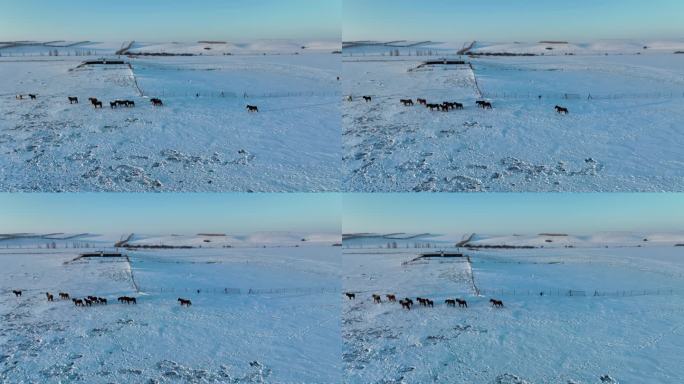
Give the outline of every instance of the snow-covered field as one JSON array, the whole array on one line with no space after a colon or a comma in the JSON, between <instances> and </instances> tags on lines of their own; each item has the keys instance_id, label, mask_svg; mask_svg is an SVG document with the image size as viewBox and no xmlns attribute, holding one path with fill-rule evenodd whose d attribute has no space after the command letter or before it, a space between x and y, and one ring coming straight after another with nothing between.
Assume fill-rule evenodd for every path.
<instances>
[{"instance_id":1,"label":"snow-covered field","mask_svg":"<svg viewBox=\"0 0 684 384\"><path fill-rule=\"evenodd\" d=\"M84 60L95 60L101 57L116 58L104 49L92 51L94 56L37 56L36 52L50 52L43 46L32 46L28 56L9 56L7 50L19 48L0 49L0 149L3 159L0 163L0 191L333 191L339 189L340 125L339 98L340 56L323 49L304 49L302 53L182 56L170 57L121 57L128 65L79 65ZM136 103L136 108L109 109L109 101L128 98ZM96 110L87 102L90 96L104 101L104 109ZM15 94L38 94L37 100L15 100ZM165 107L153 108L149 97L162 98ZM260 113L248 113L244 107L249 104L258 106ZM67 96L79 96L80 104L70 105ZM144 49L148 45L134 45L134 49ZM119 49L121 44L105 46Z\"/></svg>"},{"instance_id":2,"label":"snow-covered field","mask_svg":"<svg viewBox=\"0 0 684 384\"><path fill-rule=\"evenodd\" d=\"M468 44L422 45L399 49L400 56L389 56L395 48L383 46L345 47L343 61L343 94L353 96L353 101L343 103L343 190L351 191L678 191L684 188L681 148L684 143L680 130L684 115L684 56L673 51L684 46L683 42L631 42L618 41L574 45L562 52L529 57L456 56L455 51ZM540 53L545 44L516 44L498 45L477 43L471 52ZM431 112L422 106L404 107L399 99L426 98L429 103L460 102L466 106L463 111ZM425 60L464 60L466 64L430 65L418 68ZM476 108L475 101L483 98L493 102L493 111ZM567 115L555 114L554 105L566 106L571 112ZM642 44L650 46L638 55L633 51ZM373 96L373 101L365 103L363 95ZM422 56L430 50L433 56Z\"/></svg>"},{"instance_id":3,"label":"snow-covered field","mask_svg":"<svg viewBox=\"0 0 684 384\"><path fill-rule=\"evenodd\" d=\"M346 300L343 307L344 373L346 383L496 383L500 384L555 383L676 383L684 374L679 358L684 352L684 247L675 247L684 237L680 234L602 234L570 238L565 244L546 243L547 235L526 236L525 244L544 244L546 248L496 250L440 248L445 251L462 252L470 258L413 259L429 249L414 249L415 242L402 244L396 249L383 248L387 239L378 238L373 245L369 237L361 249L358 242L345 247L343 255L344 291L358 292L356 300ZM372 293L412 297L416 305L410 312L395 303L372 304ZM474 236L474 244L504 245L513 237ZM444 305L445 298L467 299L468 308L451 308ZM426 297L435 301L435 308L418 307L415 297ZM487 301L493 297L504 301L504 309L493 309ZM627 239L625 244L618 244L617 239Z\"/></svg>"},{"instance_id":4,"label":"snow-covered field","mask_svg":"<svg viewBox=\"0 0 684 384\"><path fill-rule=\"evenodd\" d=\"M42 235L31 246L29 238L10 239L0 240L0 317L0 383L124 382L151 383L335 383L341 382L340 300L340 249L322 241L316 245L305 246L224 248L205 243L202 248L163 250L122 250L129 258L75 259L80 252L106 248L75 249L73 242L58 242L56 248L45 249ZM58 300L57 292L68 292L73 297L104 296L109 304L77 309L70 301ZM138 305L118 304L116 298L123 295L138 297ZM178 306L177 297L192 299L190 308ZM43 295L47 290L55 294L55 302L49 304ZM24 289L22 297L12 295L12 289ZM99 237L90 236L92 248ZM195 244L190 235L188 244Z\"/></svg>"}]
</instances>

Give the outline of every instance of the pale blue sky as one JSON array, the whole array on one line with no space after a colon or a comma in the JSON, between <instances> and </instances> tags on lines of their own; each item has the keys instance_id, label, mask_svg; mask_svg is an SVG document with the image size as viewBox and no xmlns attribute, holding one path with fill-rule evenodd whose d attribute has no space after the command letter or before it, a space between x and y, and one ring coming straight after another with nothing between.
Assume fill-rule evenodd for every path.
<instances>
[{"instance_id":1,"label":"pale blue sky","mask_svg":"<svg viewBox=\"0 0 684 384\"><path fill-rule=\"evenodd\" d=\"M260 39L339 39L341 32L341 0L115 0L111 1L101 0L0 0L0 40L73 40L118 41L130 40L147 41L195 41L205 39L217 39L233 41Z\"/></svg>"},{"instance_id":2,"label":"pale blue sky","mask_svg":"<svg viewBox=\"0 0 684 384\"><path fill-rule=\"evenodd\" d=\"M343 232L406 232L417 233L428 232L446 234L477 232L488 234L532 234L542 232L566 232L576 234L586 234L602 231L684 231L684 194L654 194L640 193L626 194L604 193L587 194L559 193L511 193L437 194L426 193L422 194L343 194Z\"/></svg>"},{"instance_id":3,"label":"pale blue sky","mask_svg":"<svg viewBox=\"0 0 684 384\"><path fill-rule=\"evenodd\" d=\"M141 193L20 194L16 193L0 194L0 233L33 232L64 232L119 233L132 232L154 234L213 232L246 233L261 231L339 232L341 217L341 194L245 194L237 193L217 194Z\"/></svg>"},{"instance_id":4,"label":"pale blue sky","mask_svg":"<svg viewBox=\"0 0 684 384\"><path fill-rule=\"evenodd\" d=\"M684 38L684 1L678 0L456 0L343 0L343 40L392 40L397 39L447 41L457 42L474 40L489 41L519 41L560 40L583 41L607 38Z\"/></svg>"}]
</instances>

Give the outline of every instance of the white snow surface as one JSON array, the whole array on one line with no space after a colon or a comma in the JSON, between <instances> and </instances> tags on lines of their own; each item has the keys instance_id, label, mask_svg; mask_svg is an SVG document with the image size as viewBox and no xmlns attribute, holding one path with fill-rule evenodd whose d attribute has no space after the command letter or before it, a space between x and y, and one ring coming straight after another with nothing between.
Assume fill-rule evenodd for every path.
<instances>
[{"instance_id":1,"label":"white snow surface","mask_svg":"<svg viewBox=\"0 0 684 384\"><path fill-rule=\"evenodd\" d=\"M121 58L132 65L91 65L79 67L82 61L99 57L0 57L0 191L61 191L185 191L253 191L258 192L291 191L334 191L339 189L340 126L339 55L313 53L304 55L265 55ZM135 108L110 108L109 101L127 99L136 102ZM102 100L105 108L95 110L88 101L89 96ZM38 94L37 100L15 100L15 94ZM154 108L149 97L161 97L165 106ZM247 113L247 104L259 106L259 113ZM80 104L70 105L67 96L78 96Z\"/></svg>"},{"instance_id":2,"label":"white snow surface","mask_svg":"<svg viewBox=\"0 0 684 384\"><path fill-rule=\"evenodd\" d=\"M684 143L680 130L684 115L684 56L649 49L649 54L552 55L529 57L472 57L441 54L430 56L382 56L376 53L365 56L345 52L343 59L343 94L354 98L342 105L343 145L343 191L383 192L404 191L486 191L499 192L522 191L681 191L684 185L681 149ZM462 102L465 109L446 112L432 112L422 106L404 107L399 99L426 98L429 103ZM466 65L444 64L421 66L425 60L464 60ZM474 104L477 99L491 100L494 110L482 110ZM555 104L568 107L569 115L558 115L554 109ZM370 103L361 99L365 95L373 97Z\"/></svg>"},{"instance_id":3,"label":"white snow surface","mask_svg":"<svg viewBox=\"0 0 684 384\"><path fill-rule=\"evenodd\" d=\"M582 248L545 248L505 250L473 250L445 247L440 250L466 254L469 258L414 259L427 249L379 249L371 244L363 248L345 246L343 253L344 291L356 293L356 300L343 299L344 383L492 383L501 384L568 383L675 383L684 373L679 358L684 351L684 279L684 248L671 245L682 238L682 234L649 234L649 239L661 239L657 243L650 240L638 247L634 244L643 234L623 234L572 237L574 243L584 243ZM386 300L384 294L396 294L397 298L412 297L416 305L410 312ZM443 303L446 298L464 298L469 308L449 308ZM434 308L419 307L415 297L428 297L436 303ZM509 242L508 238L479 235L480 241ZM504 301L504 309L494 309L488 302L491 297ZM373 304L371 294L383 294L383 304ZM528 236L533 244L542 235Z\"/></svg>"},{"instance_id":4,"label":"white snow surface","mask_svg":"<svg viewBox=\"0 0 684 384\"><path fill-rule=\"evenodd\" d=\"M320 245L297 248L253 248L126 251L128 258L77 259L79 249L58 247L54 249L0 249L0 346L0 383L62 383L71 382L116 383L341 383L340 301L340 248ZM57 292L69 292L73 298L94 295L108 298L108 305L78 308L69 301L57 299ZM122 295L137 297L138 305L118 304L116 298ZM178 306L177 297L192 299L192 306L187 308ZM55 294L55 303L46 302L45 291ZM12 289L23 289L22 297L12 295Z\"/></svg>"}]
</instances>

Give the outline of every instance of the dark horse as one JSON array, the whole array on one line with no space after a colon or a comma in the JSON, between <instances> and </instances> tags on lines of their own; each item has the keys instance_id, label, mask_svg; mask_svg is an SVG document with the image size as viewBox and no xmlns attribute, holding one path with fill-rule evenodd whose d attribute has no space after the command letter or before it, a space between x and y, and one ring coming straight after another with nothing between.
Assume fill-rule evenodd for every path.
<instances>
[{"instance_id":1,"label":"dark horse","mask_svg":"<svg viewBox=\"0 0 684 384\"><path fill-rule=\"evenodd\" d=\"M452 299L447 299L446 298L445 303L448 307L455 307L456 305L456 300Z\"/></svg>"},{"instance_id":2,"label":"dark horse","mask_svg":"<svg viewBox=\"0 0 684 384\"><path fill-rule=\"evenodd\" d=\"M78 97L73 97L69 96L68 99L71 105L72 104L78 104Z\"/></svg>"},{"instance_id":3,"label":"dark horse","mask_svg":"<svg viewBox=\"0 0 684 384\"><path fill-rule=\"evenodd\" d=\"M477 105L478 104L480 108L485 109L492 109L492 105L491 102L485 101L477 101Z\"/></svg>"},{"instance_id":4,"label":"dark horse","mask_svg":"<svg viewBox=\"0 0 684 384\"><path fill-rule=\"evenodd\" d=\"M466 300L459 299L455 299L456 302L458 302L459 307L463 307L467 308L468 307L467 302Z\"/></svg>"},{"instance_id":5,"label":"dark horse","mask_svg":"<svg viewBox=\"0 0 684 384\"><path fill-rule=\"evenodd\" d=\"M568 114L569 112L567 108L556 105L555 108L556 112L559 114Z\"/></svg>"},{"instance_id":6,"label":"dark horse","mask_svg":"<svg viewBox=\"0 0 684 384\"><path fill-rule=\"evenodd\" d=\"M387 294L386 296L389 302L396 302L396 296L393 294Z\"/></svg>"},{"instance_id":7,"label":"dark horse","mask_svg":"<svg viewBox=\"0 0 684 384\"><path fill-rule=\"evenodd\" d=\"M373 302L375 303L379 303L383 302L381 300L381 296L376 294L374 294L372 295L373 299Z\"/></svg>"},{"instance_id":8,"label":"dark horse","mask_svg":"<svg viewBox=\"0 0 684 384\"><path fill-rule=\"evenodd\" d=\"M350 293L349 292L345 293L345 294L349 300L355 299L355 297L356 297L354 293Z\"/></svg>"},{"instance_id":9,"label":"dark horse","mask_svg":"<svg viewBox=\"0 0 684 384\"><path fill-rule=\"evenodd\" d=\"M439 110L440 110L441 106L438 104L434 104L431 103L424 105L431 110L431 111L436 109Z\"/></svg>"},{"instance_id":10,"label":"dark horse","mask_svg":"<svg viewBox=\"0 0 684 384\"><path fill-rule=\"evenodd\" d=\"M416 99L418 103L422 105L426 105L427 104L427 100L425 99L418 98Z\"/></svg>"},{"instance_id":11,"label":"dark horse","mask_svg":"<svg viewBox=\"0 0 684 384\"><path fill-rule=\"evenodd\" d=\"M152 102L153 106L163 106L163 103L161 99L155 98L153 98L149 100Z\"/></svg>"},{"instance_id":12,"label":"dark horse","mask_svg":"<svg viewBox=\"0 0 684 384\"><path fill-rule=\"evenodd\" d=\"M248 112L259 112L258 107L253 105L247 105L246 108Z\"/></svg>"},{"instance_id":13,"label":"dark horse","mask_svg":"<svg viewBox=\"0 0 684 384\"><path fill-rule=\"evenodd\" d=\"M399 301L402 307L403 308L407 308L405 309L410 310L412 305L413 305L413 301L407 298L404 299Z\"/></svg>"},{"instance_id":14,"label":"dark horse","mask_svg":"<svg viewBox=\"0 0 684 384\"><path fill-rule=\"evenodd\" d=\"M76 298L72 299L73 302L75 306L79 306L83 307L84 305L84 303L82 299L74 299Z\"/></svg>"},{"instance_id":15,"label":"dark horse","mask_svg":"<svg viewBox=\"0 0 684 384\"><path fill-rule=\"evenodd\" d=\"M496 308L503 308L504 305L502 301L500 300L494 299L490 299L489 301L493 307L494 306Z\"/></svg>"},{"instance_id":16,"label":"dark horse","mask_svg":"<svg viewBox=\"0 0 684 384\"><path fill-rule=\"evenodd\" d=\"M177 301L180 302L181 307L184 306L188 307L192 304L190 299L186 299L178 298Z\"/></svg>"},{"instance_id":17,"label":"dark horse","mask_svg":"<svg viewBox=\"0 0 684 384\"><path fill-rule=\"evenodd\" d=\"M372 101L372 97L370 96L363 96L364 101L366 102L370 102Z\"/></svg>"},{"instance_id":18,"label":"dark horse","mask_svg":"<svg viewBox=\"0 0 684 384\"><path fill-rule=\"evenodd\" d=\"M413 106L414 104L412 100L410 99L400 99L400 102L405 106Z\"/></svg>"},{"instance_id":19,"label":"dark horse","mask_svg":"<svg viewBox=\"0 0 684 384\"><path fill-rule=\"evenodd\" d=\"M60 299L63 299L68 300L70 297L68 293L60 292L59 295Z\"/></svg>"},{"instance_id":20,"label":"dark horse","mask_svg":"<svg viewBox=\"0 0 684 384\"><path fill-rule=\"evenodd\" d=\"M47 292L45 293L46 295L47 301L51 302L54 301L54 296L51 294Z\"/></svg>"},{"instance_id":21,"label":"dark horse","mask_svg":"<svg viewBox=\"0 0 684 384\"><path fill-rule=\"evenodd\" d=\"M31 100L35 100L37 97L37 95L33 94L29 94L29 96Z\"/></svg>"},{"instance_id":22,"label":"dark horse","mask_svg":"<svg viewBox=\"0 0 684 384\"><path fill-rule=\"evenodd\" d=\"M20 290L12 290L12 291L15 295L15 297L18 297L22 296L22 291Z\"/></svg>"},{"instance_id":23,"label":"dark horse","mask_svg":"<svg viewBox=\"0 0 684 384\"><path fill-rule=\"evenodd\" d=\"M92 102L92 103L95 109L99 108L97 107L101 108L103 107L103 103L101 101L97 100L93 101Z\"/></svg>"}]
</instances>

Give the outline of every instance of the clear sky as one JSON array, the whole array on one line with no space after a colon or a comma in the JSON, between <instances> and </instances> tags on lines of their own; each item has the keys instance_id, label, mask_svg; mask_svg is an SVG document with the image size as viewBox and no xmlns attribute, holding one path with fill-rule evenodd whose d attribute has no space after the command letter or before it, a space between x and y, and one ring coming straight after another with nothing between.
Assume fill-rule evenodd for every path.
<instances>
[{"instance_id":1,"label":"clear sky","mask_svg":"<svg viewBox=\"0 0 684 384\"><path fill-rule=\"evenodd\" d=\"M116 41L134 40L143 41L179 41L216 40L242 41L257 39L339 39L341 32L341 0L111 0L0 0L0 40L71 40Z\"/></svg>"},{"instance_id":2,"label":"clear sky","mask_svg":"<svg viewBox=\"0 0 684 384\"><path fill-rule=\"evenodd\" d=\"M422 194L343 194L343 229L344 233L357 232L394 232L451 234L473 232L502 235L519 234L531 234L543 232L562 232L576 234L587 234L603 231L684 231L684 194L653 194L641 193L625 194L603 193L587 194L559 193L523 194L509 193L437 194L426 193Z\"/></svg>"},{"instance_id":3,"label":"clear sky","mask_svg":"<svg viewBox=\"0 0 684 384\"><path fill-rule=\"evenodd\" d=\"M474 40L511 42L516 41L560 40L583 41L607 38L684 38L684 1L678 0L449 0L343 0L343 40L425 40L458 42Z\"/></svg>"},{"instance_id":4,"label":"clear sky","mask_svg":"<svg viewBox=\"0 0 684 384\"><path fill-rule=\"evenodd\" d=\"M238 193L216 194L144 193L140 194L124 193L31 194L0 194L0 233L37 232L87 232L103 234L134 232L146 234L193 234L201 232L246 233L265 231L328 232L339 233L341 217L341 196L337 194L244 194Z\"/></svg>"}]
</instances>

